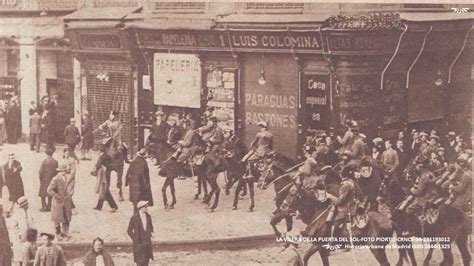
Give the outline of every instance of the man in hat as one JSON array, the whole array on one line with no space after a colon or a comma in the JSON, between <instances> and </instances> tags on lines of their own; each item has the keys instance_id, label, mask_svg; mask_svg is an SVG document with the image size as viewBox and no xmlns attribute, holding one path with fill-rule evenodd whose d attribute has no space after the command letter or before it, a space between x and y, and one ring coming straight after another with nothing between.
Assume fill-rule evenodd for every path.
<instances>
[{"instance_id":1,"label":"man in hat","mask_svg":"<svg viewBox=\"0 0 474 266\"><path fill-rule=\"evenodd\" d=\"M138 213L134 214L130 219L127 232L132 240L132 246L134 258L135 263L139 266L148 266L150 258L153 260L153 249L152 242L151 238L154 231L151 217L148 213L148 201L141 201L137 203Z\"/></svg>"},{"instance_id":2,"label":"man in hat","mask_svg":"<svg viewBox=\"0 0 474 266\"><path fill-rule=\"evenodd\" d=\"M47 233L41 233L40 235L44 244L38 248L35 258L34 263L35 266L66 266L67 264L63 249L59 246L52 243L55 237L51 234Z\"/></svg>"},{"instance_id":3,"label":"man in hat","mask_svg":"<svg viewBox=\"0 0 474 266\"><path fill-rule=\"evenodd\" d=\"M129 186L129 201L133 204L134 210L134 214L138 213L137 203L140 201L147 201L149 206L153 206L153 200L150 179L149 170L146 159L146 149L141 149L137 154L134 160L131 162L125 177L125 187Z\"/></svg>"},{"instance_id":4,"label":"man in hat","mask_svg":"<svg viewBox=\"0 0 474 266\"><path fill-rule=\"evenodd\" d=\"M187 119L186 118L183 122L184 135L183 137L178 143L181 149L181 152L178 157L177 160L178 163L182 163L186 161L192 154L193 146L194 135L194 131L191 127L191 121Z\"/></svg>"},{"instance_id":5,"label":"man in hat","mask_svg":"<svg viewBox=\"0 0 474 266\"><path fill-rule=\"evenodd\" d=\"M359 128L357 127L353 127L352 130L353 137L352 144L350 147L350 150L351 164L358 165L362 160L365 155L365 146L366 148L365 139L365 135L361 134L360 135Z\"/></svg>"},{"instance_id":6,"label":"man in hat","mask_svg":"<svg viewBox=\"0 0 474 266\"><path fill-rule=\"evenodd\" d=\"M50 148L54 149L55 137L55 125L53 115L50 110L46 108L43 112L42 119L42 128L41 132L43 138L46 143L46 148Z\"/></svg>"},{"instance_id":7,"label":"man in hat","mask_svg":"<svg viewBox=\"0 0 474 266\"><path fill-rule=\"evenodd\" d=\"M268 125L266 121L261 121L256 124L260 127L260 132L258 132L253 140L250 144L250 148L249 151L242 159L243 162L249 162L248 169L248 177L251 178L254 176L252 169L255 168L251 165L255 162L261 159L273 150L273 135L268 129Z\"/></svg>"},{"instance_id":8,"label":"man in hat","mask_svg":"<svg viewBox=\"0 0 474 266\"><path fill-rule=\"evenodd\" d=\"M17 100L12 99L10 107L8 109L6 117L6 126L8 138L8 142L11 144L16 144L18 140L21 136L21 111L19 106Z\"/></svg>"},{"instance_id":9,"label":"man in hat","mask_svg":"<svg viewBox=\"0 0 474 266\"><path fill-rule=\"evenodd\" d=\"M340 153L344 152L346 150L350 150L353 143L354 134L353 133L353 129L358 129L358 126L356 122L351 120L347 120L346 123L347 129L342 138L339 136L337 136L337 140L341 146L340 151Z\"/></svg>"},{"instance_id":10,"label":"man in hat","mask_svg":"<svg viewBox=\"0 0 474 266\"><path fill-rule=\"evenodd\" d=\"M199 131L203 139L208 145L208 151L219 151L224 141L224 136L223 131L218 125L218 120L216 116L211 116L209 125L200 128Z\"/></svg>"},{"instance_id":11,"label":"man in hat","mask_svg":"<svg viewBox=\"0 0 474 266\"><path fill-rule=\"evenodd\" d=\"M427 148L428 148L430 153L432 152L436 153L440 146L439 143L439 137L435 135L429 137L429 140Z\"/></svg>"},{"instance_id":12,"label":"man in hat","mask_svg":"<svg viewBox=\"0 0 474 266\"><path fill-rule=\"evenodd\" d=\"M122 143L122 131L123 127L120 121L119 116L119 112L117 111L112 110L109 115L109 119L107 120L99 126L97 130L102 131L106 131L108 137L113 139L113 141L117 142L117 143L120 147Z\"/></svg>"},{"instance_id":13,"label":"man in hat","mask_svg":"<svg viewBox=\"0 0 474 266\"><path fill-rule=\"evenodd\" d=\"M58 174L53 178L47 189L48 194L53 198L52 205L51 214L51 218L55 225L56 233L59 240L62 240L64 236L66 239L70 239L69 230L69 225L71 221L72 215L72 201L71 199L72 195L68 188L68 182L70 170L67 164L60 164L57 170Z\"/></svg>"},{"instance_id":14,"label":"man in hat","mask_svg":"<svg viewBox=\"0 0 474 266\"><path fill-rule=\"evenodd\" d=\"M20 197L17 202L20 208L15 211L10 222L12 227L10 230L11 236L11 240L13 245L14 255L13 261L17 263L21 263L23 261L22 256L22 250L24 245L27 240L27 233L29 229L34 229L35 227L33 218L31 214L28 209L28 200L24 197Z\"/></svg>"},{"instance_id":15,"label":"man in hat","mask_svg":"<svg viewBox=\"0 0 474 266\"><path fill-rule=\"evenodd\" d=\"M471 212L472 190L472 173L469 169L470 165L464 156L458 158L455 164L456 172L450 177L448 191L450 195L448 199L445 203L451 205L460 209L466 212Z\"/></svg>"},{"instance_id":16,"label":"man in hat","mask_svg":"<svg viewBox=\"0 0 474 266\"><path fill-rule=\"evenodd\" d=\"M166 121L167 118L165 113L161 111L157 111L155 114L156 120L152 127L151 133L149 137L150 142L155 146L153 150L156 160L156 165L158 165L162 162L167 159L166 156L167 156L165 151L169 149L167 142L168 134L170 130L171 126Z\"/></svg>"},{"instance_id":17,"label":"man in hat","mask_svg":"<svg viewBox=\"0 0 474 266\"><path fill-rule=\"evenodd\" d=\"M93 128L93 124L88 112L84 110L82 117L81 133L82 137L81 136L82 144L82 159L85 160L91 160L89 156L89 150L93 148L94 144Z\"/></svg>"},{"instance_id":18,"label":"man in hat","mask_svg":"<svg viewBox=\"0 0 474 266\"><path fill-rule=\"evenodd\" d=\"M15 204L19 198L25 195L24 191L24 187L21 175L22 167L21 163L16 160L14 152L8 155L8 162L2 166L2 170L4 181L5 179L5 184L8 189L9 195L9 206L5 208L7 217L10 216Z\"/></svg>"},{"instance_id":19,"label":"man in hat","mask_svg":"<svg viewBox=\"0 0 474 266\"><path fill-rule=\"evenodd\" d=\"M356 178L356 182L364 196L370 204L370 211L378 211L378 204L377 199L378 193L383 177L382 173L377 169L372 166L369 160L365 159L359 164L358 171L355 176Z\"/></svg>"},{"instance_id":20,"label":"man in hat","mask_svg":"<svg viewBox=\"0 0 474 266\"><path fill-rule=\"evenodd\" d=\"M405 211L405 209L408 213L415 214L419 213L426 204L426 202L436 199L437 196L435 191L427 189L428 185L433 182L435 177L431 171L429 171L429 159L420 159L417 161L416 170L415 168L417 178L414 185L410 190L410 194L397 208L398 210Z\"/></svg>"},{"instance_id":21,"label":"man in hat","mask_svg":"<svg viewBox=\"0 0 474 266\"><path fill-rule=\"evenodd\" d=\"M9 234L5 219L3 215L3 202L1 198L0 199L0 265L3 265L8 266L12 265L13 252L11 246Z\"/></svg>"},{"instance_id":22,"label":"man in hat","mask_svg":"<svg viewBox=\"0 0 474 266\"><path fill-rule=\"evenodd\" d=\"M32 114L30 116L29 125L30 135L29 139L30 143L30 149L31 151L36 150L36 152L39 152L40 148L40 140L42 119L40 114L39 114L37 110L34 110Z\"/></svg>"},{"instance_id":23,"label":"man in hat","mask_svg":"<svg viewBox=\"0 0 474 266\"><path fill-rule=\"evenodd\" d=\"M101 211L104 201L107 201L111 209L112 214L117 211L118 207L110 191L111 170L109 170L112 159L108 154L106 145L104 143L99 146L99 150L100 154L98 159L92 171L91 170L91 175L97 177L95 192L99 194L99 198L96 206L92 209Z\"/></svg>"},{"instance_id":24,"label":"man in hat","mask_svg":"<svg viewBox=\"0 0 474 266\"><path fill-rule=\"evenodd\" d=\"M70 118L70 124L65 128L64 133L65 143L66 143L68 147L72 157L78 160L77 156L75 154L75 149L76 145L80 142L81 138L81 136L79 130L75 125L75 120L74 118Z\"/></svg>"},{"instance_id":25,"label":"man in hat","mask_svg":"<svg viewBox=\"0 0 474 266\"><path fill-rule=\"evenodd\" d=\"M382 155L384 151L383 143L383 139L379 137L377 137L372 140L373 145L372 150L372 159L380 163L382 163Z\"/></svg>"},{"instance_id":26,"label":"man in hat","mask_svg":"<svg viewBox=\"0 0 474 266\"><path fill-rule=\"evenodd\" d=\"M386 140L388 141L385 141L385 150L382 155L382 160L383 166L385 170L388 174L394 174L397 169L399 164L399 160L397 152L393 149L392 143L390 140Z\"/></svg>"},{"instance_id":27,"label":"man in hat","mask_svg":"<svg viewBox=\"0 0 474 266\"><path fill-rule=\"evenodd\" d=\"M42 208L39 210L42 212L46 212L51 210L52 197L47 193L47 189L53 178L57 175L58 161L53 158L54 149L48 148L47 147L46 152L47 158L43 160L40 167L39 174L40 185L39 190L39 196L41 199Z\"/></svg>"}]
</instances>

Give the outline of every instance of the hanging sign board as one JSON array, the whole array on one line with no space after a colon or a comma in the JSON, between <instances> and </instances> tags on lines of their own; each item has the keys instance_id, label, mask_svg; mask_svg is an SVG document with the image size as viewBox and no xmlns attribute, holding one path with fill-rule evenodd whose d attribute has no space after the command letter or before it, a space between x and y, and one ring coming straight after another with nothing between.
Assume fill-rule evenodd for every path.
<instances>
[{"instance_id":1,"label":"hanging sign board","mask_svg":"<svg viewBox=\"0 0 474 266\"><path fill-rule=\"evenodd\" d=\"M200 108L201 101L200 97L201 81L201 71L200 60L196 55L188 54L156 53L154 55L154 103L160 105L195 108Z\"/></svg>"}]
</instances>

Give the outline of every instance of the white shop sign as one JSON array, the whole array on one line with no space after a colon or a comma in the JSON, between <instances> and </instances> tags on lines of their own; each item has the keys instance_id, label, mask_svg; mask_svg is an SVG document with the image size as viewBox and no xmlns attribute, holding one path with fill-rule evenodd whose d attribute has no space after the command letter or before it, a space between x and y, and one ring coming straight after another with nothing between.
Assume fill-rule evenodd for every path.
<instances>
[{"instance_id":1,"label":"white shop sign","mask_svg":"<svg viewBox=\"0 0 474 266\"><path fill-rule=\"evenodd\" d=\"M174 106L196 108L200 108L201 101L200 97L201 83L201 67L199 58L195 55L189 54L155 53L154 56L154 103L158 105Z\"/></svg>"}]
</instances>

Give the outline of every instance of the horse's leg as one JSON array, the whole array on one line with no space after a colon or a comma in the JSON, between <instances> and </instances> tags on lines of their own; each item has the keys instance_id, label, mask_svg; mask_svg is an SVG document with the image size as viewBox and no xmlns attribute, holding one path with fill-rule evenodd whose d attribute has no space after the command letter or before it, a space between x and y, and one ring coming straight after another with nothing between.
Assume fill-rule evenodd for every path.
<instances>
[{"instance_id":1,"label":"horse's leg","mask_svg":"<svg viewBox=\"0 0 474 266\"><path fill-rule=\"evenodd\" d=\"M376 259L379 264L379 265L384 266L390 265L387 259L385 252L385 250L383 250L375 248L371 248L370 250L373 255Z\"/></svg>"},{"instance_id":2,"label":"horse's leg","mask_svg":"<svg viewBox=\"0 0 474 266\"><path fill-rule=\"evenodd\" d=\"M162 187L162 191L163 201L165 209L169 208L168 207L167 200L166 190L169 184L169 177L166 177L165 181Z\"/></svg>"},{"instance_id":3,"label":"horse's leg","mask_svg":"<svg viewBox=\"0 0 474 266\"><path fill-rule=\"evenodd\" d=\"M124 167L124 165L120 165L116 170L117 178L117 187L119 191L119 195L118 200L122 202L123 201L124 201L122 190L122 182Z\"/></svg>"},{"instance_id":4,"label":"horse's leg","mask_svg":"<svg viewBox=\"0 0 474 266\"><path fill-rule=\"evenodd\" d=\"M201 194L202 181L202 177L201 179L200 174L198 174L197 177L197 183L198 185L197 192L194 197L195 201L196 200L198 199L200 194Z\"/></svg>"},{"instance_id":5,"label":"horse's leg","mask_svg":"<svg viewBox=\"0 0 474 266\"><path fill-rule=\"evenodd\" d=\"M242 189L242 192L241 197L243 197L247 195L247 185L244 185Z\"/></svg>"},{"instance_id":6,"label":"horse's leg","mask_svg":"<svg viewBox=\"0 0 474 266\"><path fill-rule=\"evenodd\" d=\"M238 203L239 199L239 194L241 190L243 185L245 185L245 181L243 181L242 179L238 181L238 184L235 191L233 206L233 209L236 210L237 208Z\"/></svg>"},{"instance_id":7,"label":"horse's leg","mask_svg":"<svg viewBox=\"0 0 474 266\"><path fill-rule=\"evenodd\" d=\"M209 204L215 192L215 188L212 183L210 183L211 187L211 191L204 197L203 203L208 204Z\"/></svg>"},{"instance_id":8,"label":"horse's leg","mask_svg":"<svg viewBox=\"0 0 474 266\"><path fill-rule=\"evenodd\" d=\"M249 188L250 194L251 204L248 210L249 212L253 212L254 206L255 208L254 193L254 181L248 180L250 181L247 181L248 186Z\"/></svg>"},{"instance_id":9,"label":"horse's leg","mask_svg":"<svg viewBox=\"0 0 474 266\"><path fill-rule=\"evenodd\" d=\"M456 238L456 243L461 254L464 266L470 265L471 260L471 256L469 251L468 248L467 242L468 238L468 234L462 234L457 240Z\"/></svg>"},{"instance_id":10,"label":"horse's leg","mask_svg":"<svg viewBox=\"0 0 474 266\"><path fill-rule=\"evenodd\" d=\"M443 255L443 259L441 263L440 262L440 266L450 266L454 264L454 261L451 249L451 247L443 249L442 248ZM449 243L448 244L449 246Z\"/></svg>"},{"instance_id":11,"label":"horse's leg","mask_svg":"<svg viewBox=\"0 0 474 266\"><path fill-rule=\"evenodd\" d=\"M174 209L174 206L177 202L175 192L175 188L174 179L175 178L171 179L170 184L170 189L172 197L172 202L170 206L169 207L170 209Z\"/></svg>"},{"instance_id":12,"label":"horse's leg","mask_svg":"<svg viewBox=\"0 0 474 266\"><path fill-rule=\"evenodd\" d=\"M215 197L214 202L211 208L212 210L216 209L218 204L220 192L220 188L217 182L217 174L215 178L212 182L212 185L215 192Z\"/></svg>"},{"instance_id":13,"label":"horse's leg","mask_svg":"<svg viewBox=\"0 0 474 266\"><path fill-rule=\"evenodd\" d=\"M411 247L407 248L407 250L406 251L410 260L412 266L416 266L417 264L417 262L415 256L414 251L412 247L412 243L410 240L409 245Z\"/></svg>"},{"instance_id":14,"label":"horse's leg","mask_svg":"<svg viewBox=\"0 0 474 266\"><path fill-rule=\"evenodd\" d=\"M291 231L293 228L293 217L290 215L285 218L285 219L287 230L287 231Z\"/></svg>"},{"instance_id":15,"label":"horse's leg","mask_svg":"<svg viewBox=\"0 0 474 266\"><path fill-rule=\"evenodd\" d=\"M323 247L319 248L319 251L322 262L324 266L329 266L329 258L328 260L329 254L329 250L325 248L321 248Z\"/></svg>"},{"instance_id":16,"label":"horse's leg","mask_svg":"<svg viewBox=\"0 0 474 266\"><path fill-rule=\"evenodd\" d=\"M424 257L423 265L428 266L433 254L434 248L432 248L433 244L435 244L434 242L430 242L430 247L427 254L425 258Z\"/></svg>"},{"instance_id":17,"label":"horse's leg","mask_svg":"<svg viewBox=\"0 0 474 266\"><path fill-rule=\"evenodd\" d=\"M276 226L285 218L286 218L286 215L282 214L283 213L279 213L277 214L272 216L271 221L270 219L270 224L272 227L274 231L276 237L280 237L281 235L281 234Z\"/></svg>"},{"instance_id":18,"label":"horse's leg","mask_svg":"<svg viewBox=\"0 0 474 266\"><path fill-rule=\"evenodd\" d=\"M404 259L407 258L407 249L403 248L398 248L398 253L399 255L398 260L396 264L398 266L402 266L403 264ZM398 240L398 236L400 236L402 235L401 231L402 233L401 229L397 229L399 230L396 230L397 240L396 242L398 246L401 246L405 244L405 241L402 241Z\"/></svg>"},{"instance_id":19,"label":"horse's leg","mask_svg":"<svg viewBox=\"0 0 474 266\"><path fill-rule=\"evenodd\" d=\"M311 258L313 254L317 252L320 248L319 246L312 244L309 248L305 253L303 257L304 266L307 266L310 258ZM326 265L328 265L327 263Z\"/></svg>"}]
</instances>

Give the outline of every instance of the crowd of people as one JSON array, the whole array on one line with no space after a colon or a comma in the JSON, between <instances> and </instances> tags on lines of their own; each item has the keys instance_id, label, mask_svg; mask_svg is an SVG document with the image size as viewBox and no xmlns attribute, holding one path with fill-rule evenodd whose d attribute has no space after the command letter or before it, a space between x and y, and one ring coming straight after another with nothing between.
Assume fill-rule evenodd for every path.
<instances>
[{"instance_id":1,"label":"crowd of people","mask_svg":"<svg viewBox=\"0 0 474 266\"><path fill-rule=\"evenodd\" d=\"M151 238L153 231L152 217L147 213L153 201L147 157L151 155L158 166L171 157L182 163L193 157L196 131L205 143L208 159L217 163L224 147L241 144L232 131L219 128L217 117L212 115L212 110L207 111L202 128L190 113L181 119L176 115L166 115L163 111L158 111L145 149L139 150L133 160L129 162L128 149L122 138L122 125L117 111L110 111L110 117L94 130L92 121L87 112L83 113L80 129L76 125L76 121L72 118L64 130L64 137L67 147L63 149L60 162L52 157L56 151L54 121L56 101L43 97L41 105L37 106L32 102L30 113L30 149L40 153L41 142L45 143L45 157L38 171L39 180L38 195L41 200L41 212L50 212L55 233L44 232L40 234L43 244L39 249L36 244L37 234L34 217L30 214L21 175L22 166L13 153L8 154L8 162L2 166L0 188L6 186L9 198L0 205L7 221L0 217L0 231L9 229L9 241L3 243L6 251L12 242L12 260L20 265L61 265L65 259L61 248L53 244L52 240L68 241L71 237L69 227L73 217L75 186L75 178L81 160L91 160L90 151L94 144L94 132L103 131L106 136L99 148L99 156L90 174L97 178L96 187L98 198L95 210L101 211L105 201L109 204L111 213L116 213L118 206L110 190L112 172L116 172L119 201L123 201L122 186L129 187L129 199L134 209L127 231L134 244L135 263L146 266L153 257ZM347 121L347 130L340 136L332 130L324 134L308 136L302 150L305 160L294 174L295 185L306 185L312 177L319 175L315 172L326 166L333 168L341 167L342 187L346 184L353 189L354 179L365 194L372 210L377 210L380 198L377 192L385 176L402 176L413 164L418 171L412 190L412 196L400 208L412 205L418 195L417 191L427 177L431 179L438 178L437 184L446 189L448 198L445 202L470 211L470 199L461 196L471 178L468 168L472 160L472 151L460 135L450 131L443 137L435 129L428 132L415 130L411 132L401 131L395 139L384 139L376 137L370 141L360 130L355 121ZM243 178L250 180L257 174L251 166L254 162L273 155L273 134L265 121L257 123L261 129L240 161L250 165ZM93 241L93 248L87 255L85 260L91 263L98 257L108 265L113 265L113 260L103 249L103 240L99 238ZM317 195L324 186L317 185L312 187ZM125 162L130 164L122 182ZM76 154L78 144L82 150L80 158ZM346 166L353 166L352 177ZM4 253L0 258L6 261L8 253ZM165 202L165 208L172 208L175 202L169 205Z\"/></svg>"}]
</instances>

